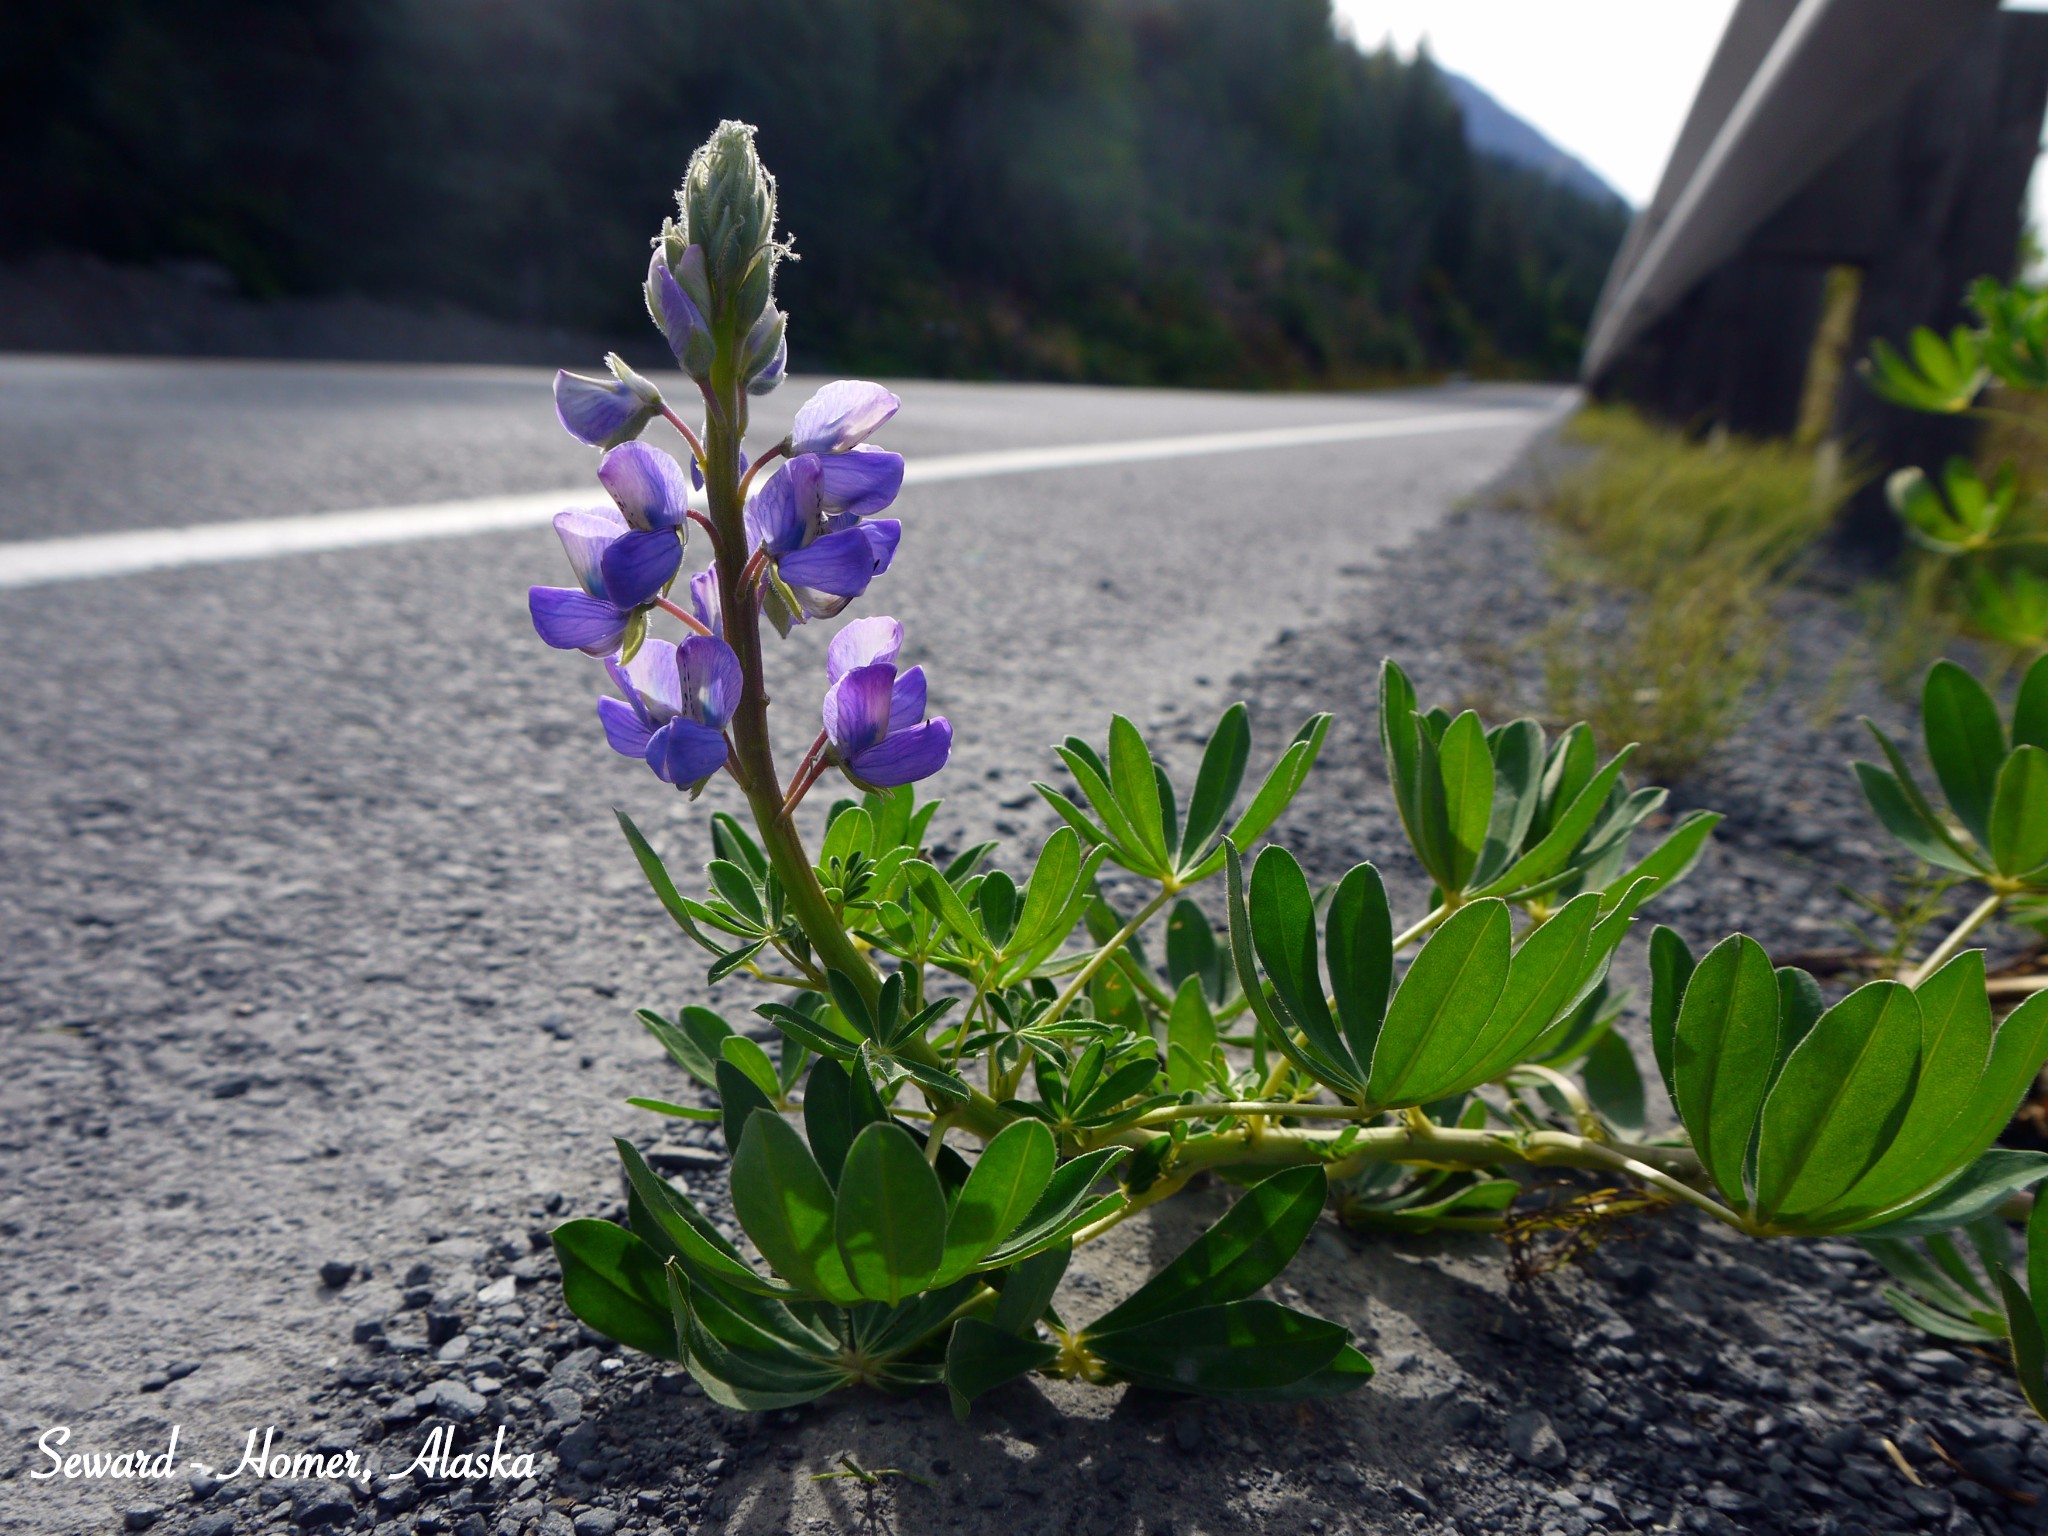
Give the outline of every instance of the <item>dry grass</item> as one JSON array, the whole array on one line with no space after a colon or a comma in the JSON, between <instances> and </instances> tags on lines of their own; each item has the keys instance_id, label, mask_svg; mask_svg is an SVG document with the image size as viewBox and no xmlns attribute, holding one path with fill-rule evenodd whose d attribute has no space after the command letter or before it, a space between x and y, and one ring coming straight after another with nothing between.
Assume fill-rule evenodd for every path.
<instances>
[{"instance_id":1,"label":"dry grass","mask_svg":"<svg viewBox=\"0 0 2048 1536\"><path fill-rule=\"evenodd\" d=\"M1592 451L1584 463L1557 479L1542 507L1568 534L1558 562L1560 578L1584 597L1577 609L1544 637L1548 709L1559 718L1586 718L1605 741L1640 743L1639 764L1651 778L1675 779L1699 768L1734 729L1769 676L1779 630L1772 608L1841 501L1843 486L1825 458L1790 444L1748 441L1721 435L1702 441L1648 423L1631 411L1597 407L1581 414L1567 436Z\"/></svg>"}]
</instances>

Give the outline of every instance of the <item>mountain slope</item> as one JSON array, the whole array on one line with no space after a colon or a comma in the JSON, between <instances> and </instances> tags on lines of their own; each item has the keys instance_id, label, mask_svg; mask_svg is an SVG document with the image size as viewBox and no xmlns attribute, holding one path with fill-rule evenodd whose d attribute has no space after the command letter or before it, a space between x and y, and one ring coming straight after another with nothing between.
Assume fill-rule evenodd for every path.
<instances>
[{"instance_id":1,"label":"mountain slope","mask_svg":"<svg viewBox=\"0 0 2048 1536\"><path fill-rule=\"evenodd\" d=\"M1533 170L1595 202L1625 203L1625 199L1585 163L1553 143L1537 129L1506 108L1475 82L1438 66L1445 85L1464 114L1467 141L1474 150Z\"/></svg>"}]
</instances>

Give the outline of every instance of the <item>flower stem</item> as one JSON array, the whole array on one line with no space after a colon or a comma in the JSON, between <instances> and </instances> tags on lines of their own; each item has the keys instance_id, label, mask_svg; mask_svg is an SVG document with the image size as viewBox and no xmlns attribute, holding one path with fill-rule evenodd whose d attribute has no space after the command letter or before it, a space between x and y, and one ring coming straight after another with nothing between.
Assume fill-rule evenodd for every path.
<instances>
[{"instance_id":1,"label":"flower stem","mask_svg":"<svg viewBox=\"0 0 2048 1536\"><path fill-rule=\"evenodd\" d=\"M1398 952L1409 944L1425 936L1449 917L1456 909L1453 903L1445 902L1397 936L1392 943L1393 951Z\"/></svg>"},{"instance_id":2,"label":"flower stem","mask_svg":"<svg viewBox=\"0 0 2048 1536\"><path fill-rule=\"evenodd\" d=\"M713 632L692 614L677 605L667 598L659 596L655 599L656 604L700 636L710 636Z\"/></svg>"},{"instance_id":3,"label":"flower stem","mask_svg":"<svg viewBox=\"0 0 2048 1536\"><path fill-rule=\"evenodd\" d=\"M755 475L767 464L783 454L785 444L778 443L759 458L753 461L745 475L740 481L738 493L743 506Z\"/></svg>"},{"instance_id":4,"label":"flower stem","mask_svg":"<svg viewBox=\"0 0 2048 1536\"><path fill-rule=\"evenodd\" d=\"M1951 933L1922 962L1898 979L1910 987L1917 987L1955 955L1966 939L1998 912L2010 894L2002 891L1994 891L1965 917Z\"/></svg>"},{"instance_id":5,"label":"flower stem","mask_svg":"<svg viewBox=\"0 0 2048 1536\"><path fill-rule=\"evenodd\" d=\"M685 439L702 468L706 462L705 446L693 429L686 423L665 403L662 407L662 414Z\"/></svg>"}]
</instances>

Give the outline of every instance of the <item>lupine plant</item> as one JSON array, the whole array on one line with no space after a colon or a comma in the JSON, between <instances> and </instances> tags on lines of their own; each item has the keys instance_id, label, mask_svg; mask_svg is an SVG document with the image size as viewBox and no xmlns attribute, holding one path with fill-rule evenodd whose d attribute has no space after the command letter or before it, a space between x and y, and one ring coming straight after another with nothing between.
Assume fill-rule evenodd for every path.
<instances>
[{"instance_id":1,"label":"lupine plant","mask_svg":"<svg viewBox=\"0 0 2048 1536\"><path fill-rule=\"evenodd\" d=\"M894 617L846 619L828 643L814 744L786 777L770 751L763 632L838 619L889 571L905 532L886 512L902 483L902 460L872 443L899 403L880 385L840 380L814 395L787 437L747 459L748 400L782 381L788 324L776 305L775 189L744 125L726 123L696 155L649 263L647 307L694 391L687 410L614 357L608 377L559 376L559 419L594 449L611 506L557 520L576 586L533 589L532 618L543 641L599 658L610 687L596 707L607 742L686 794L729 776L747 813L709 817L705 890L690 895L628 816L618 820L662 908L709 959L706 982L763 989L744 1030L698 1003L640 1017L694 1091L634 1098L646 1112L717 1123L730 1157L730 1226L660 1177L629 1139L617 1143L630 1191L625 1223L573 1220L554 1232L568 1304L593 1329L686 1369L718 1403L767 1410L860 1384L902 1392L943 1383L955 1408L1029 1373L1258 1402L1344 1394L1372 1375L1345 1327L1263 1297L1326 1210L1364 1227L1500 1229L1533 1170L1590 1170L1584 1199L1643 1209L1685 1203L1748 1234L1884 1233L1899 1241L1980 1218L2027 1179L1988 1149L2048 1051L2048 1000L2034 998L1994 1028L1975 951L1825 1005L1815 983L1736 936L1698 961L1669 929L1649 940L1649 1014L1657 1064L1683 1132L1644 1139L1645 1088L1615 1023L1626 999L1612 978L1643 908L1693 866L1716 820L1698 813L1660 828L1663 791L1628 784L1626 748L1603 761L1590 732L1425 708L1391 662L1380 674L1380 731L1396 806L1431 896L1403 918L1369 862L1320 891L1291 853L1265 839L1317 762L1330 718L1310 718L1251 783L1254 732L1242 704L1223 712L1185 789L1128 719L1053 749L1066 777L1036 788L1060 823L1026 868L1005 868L992 841L941 860L927 845L934 804L915 797L954 745ZM1243 1192L1179 1257L1106 1311L1078 1316L1058 1291L1072 1252L1208 1175ZM680 437L681 462L639 437L660 419ZM691 528L709 545L709 566L683 580ZM834 772L851 787L821 812L808 796Z\"/></svg>"}]
</instances>

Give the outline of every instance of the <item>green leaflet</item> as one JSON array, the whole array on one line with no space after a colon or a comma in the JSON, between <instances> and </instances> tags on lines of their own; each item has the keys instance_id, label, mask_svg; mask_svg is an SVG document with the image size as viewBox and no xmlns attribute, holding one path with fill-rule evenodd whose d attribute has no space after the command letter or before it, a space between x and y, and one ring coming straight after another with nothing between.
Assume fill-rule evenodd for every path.
<instances>
[{"instance_id":1,"label":"green leaflet","mask_svg":"<svg viewBox=\"0 0 2048 1536\"><path fill-rule=\"evenodd\" d=\"M1009 1125L987 1143L955 1201L944 1230L943 1257L937 1283L945 1284L967 1273L1023 1220L1045 1191L1055 1168L1056 1152L1052 1133L1037 1120L1021 1119Z\"/></svg>"},{"instance_id":2,"label":"green leaflet","mask_svg":"<svg viewBox=\"0 0 2048 1536\"><path fill-rule=\"evenodd\" d=\"M1326 959L1330 986L1352 1061L1363 1066L1371 1062L1388 1004L1393 968L1391 913L1384 886L1377 870L1369 863L1354 867L1339 883L1331 899L1325 925Z\"/></svg>"},{"instance_id":3,"label":"green leaflet","mask_svg":"<svg viewBox=\"0 0 2048 1536\"><path fill-rule=\"evenodd\" d=\"M682 1359L660 1259L638 1237L609 1222L584 1219L565 1222L550 1235L562 1269L564 1298L573 1314L599 1332L631 1348L666 1360Z\"/></svg>"},{"instance_id":4,"label":"green leaflet","mask_svg":"<svg viewBox=\"0 0 2048 1536\"><path fill-rule=\"evenodd\" d=\"M1851 764L1867 800L1882 824L1914 855L1935 866L1967 874L1978 873L1977 866L1963 856L1917 795L1911 794L1897 775L1863 760Z\"/></svg>"},{"instance_id":5,"label":"green leaflet","mask_svg":"<svg viewBox=\"0 0 2048 1536\"><path fill-rule=\"evenodd\" d=\"M1419 1084L1412 1090L1426 1100L1461 1092L1493 1079L1520 1061L1580 990L1589 969L1591 935L1599 914L1601 896L1589 891L1578 896L1526 938L1512 958L1501 997L1480 1031L1461 1041L1452 1030L1426 1043L1424 1055L1415 1070Z\"/></svg>"},{"instance_id":6,"label":"green leaflet","mask_svg":"<svg viewBox=\"0 0 2048 1536\"><path fill-rule=\"evenodd\" d=\"M2012 723L2011 738L2014 746L2029 745L2048 750L2048 655L2035 660L2029 667L2023 678L2015 700Z\"/></svg>"},{"instance_id":7,"label":"green leaflet","mask_svg":"<svg viewBox=\"0 0 2048 1536\"><path fill-rule=\"evenodd\" d=\"M1431 935L1403 978L1390 1005L1374 1053L1367 1090L1370 1102L1386 1109L1423 1102L1437 1096L1417 1070L1430 1052L1462 1053L1491 1016L1507 982L1510 966L1510 922L1506 904L1489 898L1470 903L1453 914Z\"/></svg>"},{"instance_id":8,"label":"green leaflet","mask_svg":"<svg viewBox=\"0 0 2048 1536\"><path fill-rule=\"evenodd\" d=\"M1260 1298L1176 1312L1139 1326L1088 1337L1088 1348L1120 1377L1136 1384L1172 1392L1201 1393L1286 1388L1327 1368L1348 1345L1348 1334L1341 1325L1305 1315Z\"/></svg>"},{"instance_id":9,"label":"green leaflet","mask_svg":"<svg viewBox=\"0 0 2048 1536\"><path fill-rule=\"evenodd\" d=\"M952 1329L946 1350L945 1379L956 1420L965 1423L972 1401L990 1390L1051 1364L1060 1354L1056 1346L1010 1332L973 1317L960 1319Z\"/></svg>"},{"instance_id":10,"label":"green leaflet","mask_svg":"<svg viewBox=\"0 0 2048 1536\"><path fill-rule=\"evenodd\" d=\"M1318 965L1315 903L1302 870L1289 851L1270 845L1257 860L1251 878L1249 916L1253 944L1273 987L1275 1007L1287 1027L1302 1032L1327 1076L1333 1077L1344 1090L1356 1094L1361 1073L1329 1012Z\"/></svg>"},{"instance_id":11,"label":"green leaflet","mask_svg":"<svg viewBox=\"0 0 2048 1536\"><path fill-rule=\"evenodd\" d=\"M1892 1140L1915 1086L1919 1065L1921 1013L1912 991L1894 981L1863 986L1823 1014L1791 1051L1763 1107L1757 1140L1755 1212L1764 1221L1793 1221L1822 1213L1863 1175Z\"/></svg>"},{"instance_id":12,"label":"green leaflet","mask_svg":"<svg viewBox=\"0 0 2048 1536\"><path fill-rule=\"evenodd\" d=\"M2048 862L2048 751L2024 744L2011 752L1998 772L1988 824L1988 846L1999 872L2010 875L2025 874Z\"/></svg>"},{"instance_id":13,"label":"green leaflet","mask_svg":"<svg viewBox=\"0 0 2048 1536\"><path fill-rule=\"evenodd\" d=\"M836 1199L832 1186L800 1135L771 1109L749 1116L731 1165L731 1199L740 1224L776 1273L805 1291L835 1302L852 1303L864 1296L849 1274L834 1237Z\"/></svg>"},{"instance_id":14,"label":"green leaflet","mask_svg":"<svg viewBox=\"0 0 2048 1536\"><path fill-rule=\"evenodd\" d=\"M1208 842L1222 824L1242 784L1250 749L1249 713L1243 703L1233 703L1224 713L1206 745L1189 806L1179 851L1179 861L1184 867L1203 853Z\"/></svg>"},{"instance_id":15,"label":"green leaflet","mask_svg":"<svg viewBox=\"0 0 2048 1536\"><path fill-rule=\"evenodd\" d=\"M1328 1188L1321 1167L1307 1166L1283 1170L1247 1190L1222 1218L1132 1296L1091 1325L1088 1334L1132 1328L1194 1308L1247 1298L1274 1278L1294 1256L1320 1213Z\"/></svg>"},{"instance_id":16,"label":"green leaflet","mask_svg":"<svg viewBox=\"0 0 2048 1536\"><path fill-rule=\"evenodd\" d=\"M1778 1048L1778 983L1767 955L1755 941L1739 934L1718 944L1698 966L1686 988L1673 1036L1673 1083L1676 1105L1698 1155L1725 1197L1736 1206L1746 1205L1744 1166Z\"/></svg>"},{"instance_id":17,"label":"green leaflet","mask_svg":"<svg viewBox=\"0 0 2048 1536\"><path fill-rule=\"evenodd\" d=\"M2005 736L1992 699L1977 680L1953 662L1940 661L1930 671L1923 688L1923 726L1929 757L1952 809L1981 845L1989 845L1989 820L2000 767L2007 753Z\"/></svg>"},{"instance_id":18,"label":"green leaflet","mask_svg":"<svg viewBox=\"0 0 2048 1536\"><path fill-rule=\"evenodd\" d=\"M893 1305L933 1284L945 1254L948 1217L945 1194L918 1144L900 1126L885 1121L864 1127L846 1156L835 1204L833 1231L847 1277L862 1297Z\"/></svg>"},{"instance_id":19,"label":"green leaflet","mask_svg":"<svg viewBox=\"0 0 2048 1536\"><path fill-rule=\"evenodd\" d=\"M1189 974L1181 983L1175 997L1168 1024L1168 1051L1167 1070L1169 1091L1178 1094L1197 1087L1207 1079L1208 1067L1218 1043L1218 1033L1202 976Z\"/></svg>"},{"instance_id":20,"label":"green leaflet","mask_svg":"<svg viewBox=\"0 0 2048 1536\"><path fill-rule=\"evenodd\" d=\"M1152 758L1135 726L1123 715L1115 715L1110 724L1108 761L1112 792L1135 834L1141 849L1152 857L1161 873L1170 866L1164 823Z\"/></svg>"},{"instance_id":21,"label":"green leaflet","mask_svg":"<svg viewBox=\"0 0 2048 1536\"><path fill-rule=\"evenodd\" d=\"M1485 731L1476 713L1468 710L1456 717L1446 731L1438 753L1448 836L1446 882L1439 881L1447 892L1463 892L1478 864L1492 824L1495 778L1492 755Z\"/></svg>"},{"instance_id":22,"label":"green leaflet","mask_svg":"<svg viewBox=\"0 0 2048 1536\"><path fill-rule=\"evenodd\" d=\"M1668 1095L1676 1102L1673 1074L1675 1029L1681 1001L1695 967L1695 959L1679 934L1662 925L1653 931L1649 948L1651 987L1649 1022L1653 1052Z\"/></svg>"}]
</instances>

